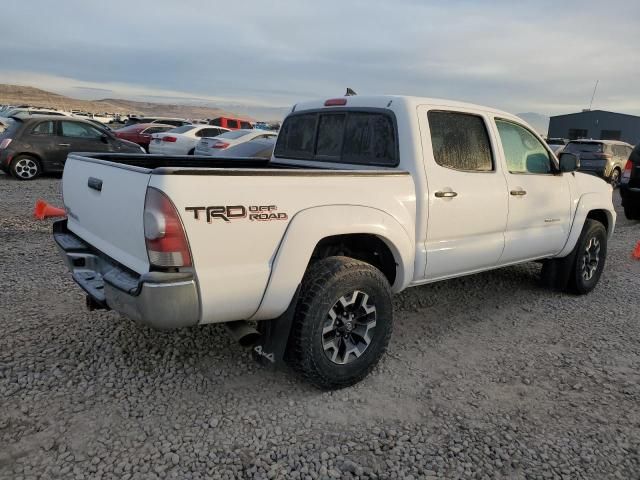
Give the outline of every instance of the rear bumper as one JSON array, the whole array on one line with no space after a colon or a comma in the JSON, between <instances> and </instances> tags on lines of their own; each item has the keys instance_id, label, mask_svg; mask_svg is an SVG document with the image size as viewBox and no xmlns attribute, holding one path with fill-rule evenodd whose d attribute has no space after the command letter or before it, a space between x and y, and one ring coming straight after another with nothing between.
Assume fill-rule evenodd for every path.
<instances>
[{"instance_id":1,"label":"rear bumper","mask_svg":"<svg viewBox=\"0 0 640 480\"><path fill-rule=\"evenodd\" d=\"M83 289L95 304L107 309L112 309L137 322L158 329L171 329L191 326L199 323L200 313L198 290L192 273L179 273L149 272L141 275L135 274L95 249L67 229L66 219L54 223L53 230L54 238L69 269L75 282Z\"/></svg>"}]
</instances>

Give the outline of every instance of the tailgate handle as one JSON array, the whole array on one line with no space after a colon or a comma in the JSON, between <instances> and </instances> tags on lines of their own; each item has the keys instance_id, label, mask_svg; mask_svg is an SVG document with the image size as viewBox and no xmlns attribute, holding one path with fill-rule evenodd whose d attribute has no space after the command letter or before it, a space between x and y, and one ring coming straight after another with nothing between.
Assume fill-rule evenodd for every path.
<instances>
[{"instance_id":1,"label":"tailgate handle","mask_svg":"<svg viewBox=\"0 0 640 480\"><path fill-rule=\"evenodd\" d=\"M89 188L96 190L100 192L101 192L102 188L103 181L100 179L93 177L89 177L88 180L87 184Z\"/></svg>"}]
</instances>

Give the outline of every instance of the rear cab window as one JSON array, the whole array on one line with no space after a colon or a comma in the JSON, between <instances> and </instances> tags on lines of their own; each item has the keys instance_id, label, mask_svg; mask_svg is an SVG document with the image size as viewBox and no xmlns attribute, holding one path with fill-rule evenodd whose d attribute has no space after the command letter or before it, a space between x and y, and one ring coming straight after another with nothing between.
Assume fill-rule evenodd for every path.
<instances>
[{"instance_id":1,"label":"rear cab window","mask_svg":"<svg viewBox=\"0 0 640 480\"><path fill-rule=\"evenodd\" d=\"M320 162L327 162L392 167L397 166L399 162L396 121L391 111L379 109L341 109L325 109L318 111L307 111L290 115L286 118L278 136L274 156L278 158L309 160Z\"/></svg>"}]
</instances>

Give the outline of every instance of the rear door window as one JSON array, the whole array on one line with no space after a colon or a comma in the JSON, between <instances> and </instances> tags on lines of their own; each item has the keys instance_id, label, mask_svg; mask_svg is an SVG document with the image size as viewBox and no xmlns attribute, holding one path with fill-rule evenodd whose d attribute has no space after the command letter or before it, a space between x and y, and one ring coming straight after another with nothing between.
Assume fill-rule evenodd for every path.
<instances>
[{"instance_id":1,"label":"rear door window","mask_svg":"<svg viewBox=\"0 0 640 480\"><path fill-rule=\"evenodd\" d=\"M394 121L390 112L353 111L340 109L340 111L329 112L327 111L304 113L289 116L285 121L280 131L275 151L276 157L368 165L393 166L398 164L396 132Z\"/></svg>"},{"instance_id":2,"label":"rear door window","mask_svg":"<svg viewBox=\"0 0 640 480\"><path fill-rule=\"evenodd\" d=\"M434 158L437 164L443 167L456 170L476 172L488 172L493 170L493 161L489 137L484 120L479 116L465 113L436 111L429 111L428 116Z\"/></svg>"}]
</instances>

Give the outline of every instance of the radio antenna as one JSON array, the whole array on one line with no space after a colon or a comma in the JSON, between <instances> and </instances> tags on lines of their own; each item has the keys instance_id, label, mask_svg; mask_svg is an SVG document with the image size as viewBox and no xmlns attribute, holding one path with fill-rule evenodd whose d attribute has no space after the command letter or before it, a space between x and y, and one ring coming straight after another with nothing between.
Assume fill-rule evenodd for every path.
<instances>
[{"instance_id":1,"label":"radio antenna","mask_svg":"<svg viewBox=\"0 0 640 480\"><path fill-rule=\"evenodd\" d=\"M599 81L600 80L596 80L595 86L593 92L591 99L591 101L589 107L589 111L590 111L592 107L593 101L595 97L596 92Z\"/></svg>"}]
</instances>

